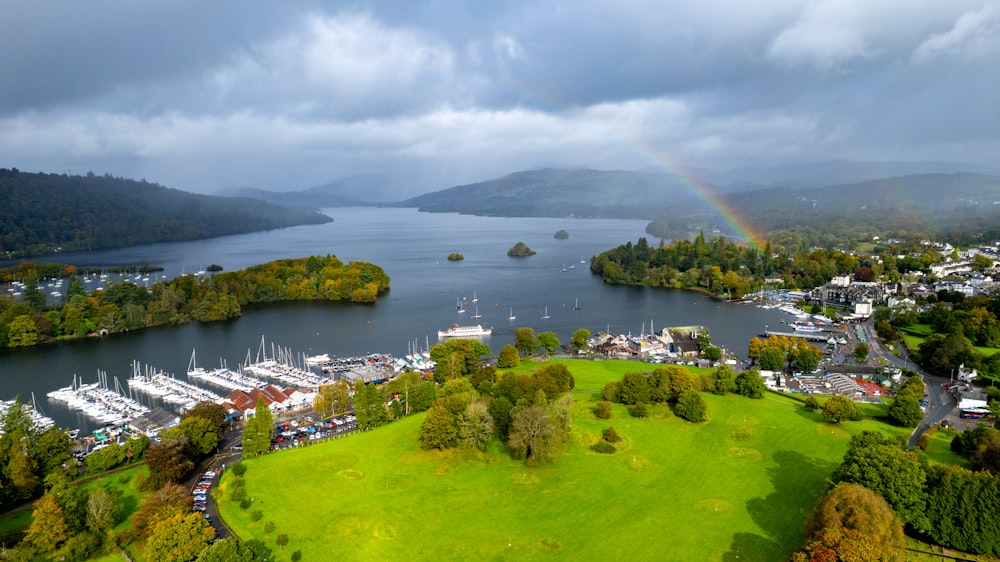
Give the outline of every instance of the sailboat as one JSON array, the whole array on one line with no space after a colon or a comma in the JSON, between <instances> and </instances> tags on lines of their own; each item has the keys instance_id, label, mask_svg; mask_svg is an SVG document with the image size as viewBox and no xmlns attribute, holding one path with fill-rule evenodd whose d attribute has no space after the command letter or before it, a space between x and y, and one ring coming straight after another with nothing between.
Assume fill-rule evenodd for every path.
<instances>
[{"instance_id":1,"label":"sailboat","mask_svg":"<svg viewBox=\"0 0 1000 562\"><path fill-rule=\"evenodd\" d=\"M574 310L579 310L582 308L579 306L578 299L579 298L576 298L575 301Z\"/></svg>"},{"instance_id":2,"label":"sailboat","mask_svg":"<svg viewBox=\"0 0 1000 562\"><path fill-rule=\"evenodd\" d=\"M478 298L475 289L474 291L474 295L472 301L474 303L478 302L479 299Z\"/></svg>"},{"instance_id":3,"label":"sailboat","mask_svg":"<svg viewBox=\"0 0 1000 562\"><path fill-rule=\"evenodd\" d=\"M462 304L461 298L457 298L457 312L460 313L464 313L465 311Z\"/></svg>"},{"instance_id":4,"label":"sailboat","mask_svg":"<svg viewBox=\"0 0 1000 562\"><path fill-rule=\"evenodd\" d=\"M550 317L547 311L547 304L544 309L544 312L542 317L540 318L545 319L549 319Z\"/></svg>"},{"instance_id":5,"label":"sailboat","mask_svg":"<svg viewBox=\"0 0 1000 562\"><path fill-rule=\"evenodd\" d=\"M511 306L509 317L508 319L510 320L514 320L516 317L513 313L512 308Z\"/></svg>"},{"instance_id":6,"label":"sailboat","mask_svg":"<svg viewBox=\"0 0 1000 562\"><path fill-rule=\"evenodd\" d=\"M475 314L471 317L477 319L482 317L483 316L478 313L478 305L476 305L475 310Z\"/></svg>"}]
</instances>

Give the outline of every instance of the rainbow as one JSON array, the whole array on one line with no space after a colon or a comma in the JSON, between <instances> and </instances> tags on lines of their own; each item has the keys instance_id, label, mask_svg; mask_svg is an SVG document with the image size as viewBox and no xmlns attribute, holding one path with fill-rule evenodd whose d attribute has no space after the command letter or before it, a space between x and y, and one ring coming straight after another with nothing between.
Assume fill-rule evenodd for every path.
<instances>
[{"instance_id":1,"label":"rainbow","mask_svg":"<svg viewBox=\"0 0 1000 562\"><path fill-rule=\"evenodd\" d=\"M636 137L632 144L641 156L655 167L662 170L679 181L683 185L687 187L693 195L716 211L730 228L734 232L745 242L750 245L759 247L763 245L764 237L751 225L723 198L717 194L704 182L685 170L683 166L662 151L657 149L644 140Z\"/></svg>"}]
</instances>

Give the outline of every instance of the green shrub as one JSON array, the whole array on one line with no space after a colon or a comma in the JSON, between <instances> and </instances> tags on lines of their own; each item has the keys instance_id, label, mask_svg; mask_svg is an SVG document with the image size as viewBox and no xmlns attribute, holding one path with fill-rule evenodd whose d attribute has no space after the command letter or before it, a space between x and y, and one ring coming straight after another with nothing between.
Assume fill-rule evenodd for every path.
<instances>
[{"instance_id":1,"label":"green shrub","mask_svg":"<svg viewBox=\"0 0 1000 562\"><path fill-rule=\"evenodd\" d=\"M613 454L616 450L615 446L608 442L603 439L591 446L592 450L598 453L603 454Z\"/></svg>"},{"instance_id":2,"label":"green shrub","mask_svg":"<svg viewBox=\"0 0 1000 562\"><path fill-rule=\"evenodd\" d=\"M263 527L265 534L268 534L273 533L276 527L275 523L272 521L268 521L266 522L265 522Z\"/></svg>"},{"instance_id":3,"label":"green shrub","mask_svg":"<svg viewBox=\"0 0 1000 562\"><path fill-rule=\"evenodd\" d=\"M235 476L241 477L245 474L247 467L245 464L240 461L231 466L230 469Z\"/></svg>"},{"instance_id":4,"label":"green shrub","mask_svg":"<svg viewBox=\"0 0 1000 562\"><path fill-rule=\"evenodd\" d=\"M252 510L250 513L250 519L255 522L261 520L263 516L263 514L261 510Z\"/></svg>"},{"instance_id":5,"label":"green shrub","mask_svg":"<svg viewBox=\"0 0 1000 562\"><path fill-rule=\"evenodd\" d=\"M810 410L815 411L819 410L821 406L815 396L811 395L805 399L804 407Z\"/></svg>"},{"instance_id":6,"label":"green shrub","mask_svg":"<svg viewBox=\"0 0 1000 562\"><path fill-rule=\"evenodd\" d=\"M614 426L610 426L605 429L602 435L604 440L610 443L615 443L621 441L621 437L617 433L613 427Z\"/></svg>"},{"instance_id":7,"label":"green shrub","mask_svg":"<svg viewBox=\"0 0 1000 562\"><path fill-rule=\"evenodd\" d=\"M644 418L648 417L648 406L644 403L638 403L632 405L628 407L628 413L633 417L640 418Z\"/></svg>"},{"instance_id":8,"label":"green shrub","mask_svg":"<svg viewBox=\"0 0 1000 562\"><path fill-rule=\"evenodd\" d=\"M612 417L611 404L610 402L602 400L597 402L595 408L594 412L596 417L600 419L609 419Z\"/></svg>"}]
</instances>

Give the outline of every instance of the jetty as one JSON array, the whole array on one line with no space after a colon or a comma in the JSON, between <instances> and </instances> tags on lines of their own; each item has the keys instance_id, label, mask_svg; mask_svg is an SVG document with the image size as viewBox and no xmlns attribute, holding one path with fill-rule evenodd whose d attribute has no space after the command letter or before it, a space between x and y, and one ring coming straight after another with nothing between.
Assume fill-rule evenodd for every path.
<instances>
[{"instance_id":1,"label":"jetty","mask_svg":"<svg viewBox=\"0 0 1000 562\"><path fill-rule=\"evenodd\" d=\"M196 366L196 353L193 349L187 372L188 378L200 381L229 390L237 390L248 392L256 388L263 388L267 383L253 376L247 375L240 371L232 371L224 366L211 370Z\"/></svg>"}]
</instances>

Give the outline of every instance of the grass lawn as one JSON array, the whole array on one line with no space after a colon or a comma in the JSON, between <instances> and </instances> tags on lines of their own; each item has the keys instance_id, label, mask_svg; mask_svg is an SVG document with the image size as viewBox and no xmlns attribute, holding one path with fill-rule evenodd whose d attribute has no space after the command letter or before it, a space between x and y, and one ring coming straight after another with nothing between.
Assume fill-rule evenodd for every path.
<instances>
[{"instance_id":1,"label":"grass lawn","mask_svg":"<svg viewBox=\"0 0 1000 562\"><path fill-rule=\"evenodd\" d=\"M135 476L140 473L148 474L148 469L144 464L93 480L81 486L81 490L85 494L103 487L116 491L122 507L120 515L122 521L113 528L117 532L130 528L132 516L137 512L143 497L148 492L141 492L133 486Z\"/></svg>"},{"instance_id":2,"label":"grass lawn","mask_svg":"<svg viewBox=\"0 0 1000 562\"><path fill-rule=\"evenodd\" d=\"M527 560L561 557L566 559L781 560L801 546L803 517L825 489L825 480L841 460L851 434L869 427L895 431L887 425L866 421L833 426L821 422L820 416L780 397L759 400L703 394L711 418L704 424L690 424L655 406L653 418L640 420L629 417L623 406L615 405L613 420L598 420L592 413L592 399L607 381L650 366L616 361L567 361L577 385L573 436L556 463L531 469L510 458L497 443L486 454L422 451L417 438L424 415L413 416L379 429L324 443L268 455L247 462L246 492L255 501L246 512L226 500L219 503L225 522L244 539L259 539L276 551L275 535L288 534L284 555L299 549L307 560L336 557L353 560L504 559ZM609 424L626 439L615 455L598 455L588 449ZM223 497L233 474L227 470L216 492ZM275 523L274 532L263 533L267 521ZM251 521L254 509L264 514L259 521Z\"/></svg>"}]
</instances>

